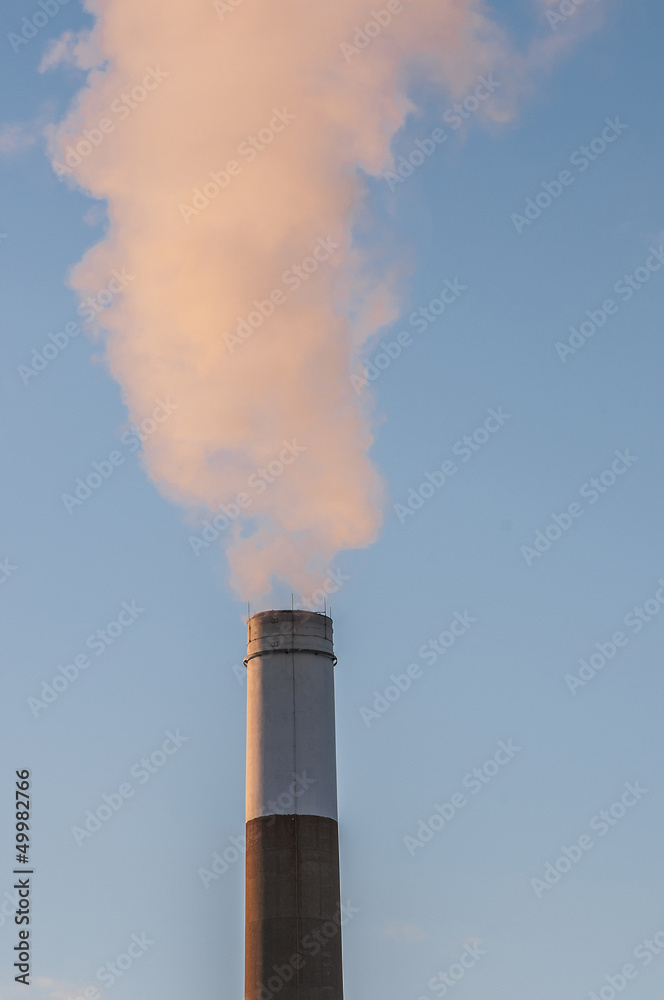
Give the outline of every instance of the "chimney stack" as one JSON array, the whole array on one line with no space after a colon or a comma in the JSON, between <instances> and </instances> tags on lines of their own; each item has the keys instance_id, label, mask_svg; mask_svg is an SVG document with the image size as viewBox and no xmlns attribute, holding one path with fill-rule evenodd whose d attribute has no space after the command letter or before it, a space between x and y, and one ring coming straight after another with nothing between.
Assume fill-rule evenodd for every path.
<instances>
[{"instance_id":1,"label":"chimney stack","mask_svg":"<svg viewBox=\"0 0 664 1000\"><path fill-rule=\"evenodd\" d=\"M331 617L313 611L263 611L249 618L246 666L248 673L247 740L245 1000L343 1000L337 803L333 647Z\"/></svg>"}]
</instances>

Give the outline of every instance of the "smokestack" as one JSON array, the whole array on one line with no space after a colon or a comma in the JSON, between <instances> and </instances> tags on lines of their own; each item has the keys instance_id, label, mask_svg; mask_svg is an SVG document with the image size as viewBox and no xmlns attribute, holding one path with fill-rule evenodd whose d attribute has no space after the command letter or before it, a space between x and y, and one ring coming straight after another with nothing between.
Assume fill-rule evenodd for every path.
<instances>
[{"instance_id":1,"label":"smokestack","mask_svg":"<svg viewBox=\"0 0 664 1000\"><path fill-rule=\"evenodd\" d=\"M337 809L333 642L331 617L318 613L297 610L260 612L249 619L247 656L248 684L247 736L245 1000L342 1000L341 914Z\"/></svg>"}]
</instances>

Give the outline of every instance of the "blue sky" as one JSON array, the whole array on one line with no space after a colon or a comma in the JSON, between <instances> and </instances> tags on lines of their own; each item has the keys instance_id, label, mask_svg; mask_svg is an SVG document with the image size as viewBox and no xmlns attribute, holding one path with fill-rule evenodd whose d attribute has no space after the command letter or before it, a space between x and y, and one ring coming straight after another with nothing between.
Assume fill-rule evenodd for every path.
<instances>
[{"instance_id":1,"label":"blue sky","mask_svg":"<svg viewBox=\"0 0 664 1000\"><path fill-rule=\"evenodd\" d=\"M664 951L647 962L638 946L664 930L662 906L661 657L664 608L662 532L662 308L664 239L660 63L664 13L654 0L607 7L604 25L556 63L506 126L485 130L472 118L392 192L382 178L369 181L369 204L386 253L408 255L412 273L401 317L382 333L389 344L407 330L413 339L375 380L378 420L373 456L387 481L389 496L381 539L368 550L342 553L331 568L343 578L331 600L336 633L338 755L343 899L358 910L344 930L346 994L375 1000L430 1000L470 946L482 953L450 991L457 1000L589 998L630 963L636 971L622 994L632 1000L656 1000L664 983ZM244 609L231 593L221 550L192 554L183 512L160 496L126 442L127 416L98 344L78 335L26 386L17 369L77 315L66 273L103 233L104 214L54 176L36 133L61 116L83 79L78 71L36 72L49 38L90 23L74 0L16 54L7 40L27 8L13 0L3 10L2 121L25 124L25 148L4 154L0 209L3 467L0 608L3 623L2 798L9 803L16 768L33 771L34 994L38 999L80 997L102 967L126 951L134 935L151 943L111 987L113 999L242 996L244 868L240 857L205 889L199 871L244 832ZM433 91L394 143L399 156L438 127L449 102ZM36 717L29 704L66 664L87 651L91 665ZM60 497L116 450L122 459L89 499L68 513ZM79 845L71 831L126 782L133 792L100 829ZM566 169L574 180L521 233L512 219ZM595 333L563 361L555 348L611 298L616 306ZM468 287L420 332L408 318L437 297L448 281ZM594 842L556 883L538 891L534 882L586 834ZM13 923L0 925L2 1000L22 995L12 982ZM410 515L395 512L447 460L457 470ZM423 649L453 622L455 613L475 619L445 654L425 657ZM570 157L602 134L608 119L626 126L584 170ZM417 848L406 845L456 793L467 803ZM501 742L519 748L475 793L467 776L493 759ZM507 415L466 462L461 440L484 427L490 409ZM186 738L146 780L138 762L161 748L169 733ZM598 648L615 652L583 687L566 682ZM517 35L525 31L527 3L499 4L498 18ZM645 792L606 828L596 819L637 783ZM121 631L99 656L86 640L121 614ZM377 700L412 664L411 685L392 702ZM563 532L552 520L577 502L582 511ZM11 888L11 851L5 850L0 897ZM620 281L633 274L648 279L628 298ZM3 843L11 845L13 816L0 809ZM633 457L611 481L617 451ZM583 486L604 473L604 493Z\"/></svg>"}]
</instances>

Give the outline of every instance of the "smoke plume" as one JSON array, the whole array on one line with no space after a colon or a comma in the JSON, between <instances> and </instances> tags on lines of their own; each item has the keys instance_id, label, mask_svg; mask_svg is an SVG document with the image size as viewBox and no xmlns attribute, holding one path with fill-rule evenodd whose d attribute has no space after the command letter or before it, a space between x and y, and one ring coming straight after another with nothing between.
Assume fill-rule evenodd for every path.
<instances>
[{"instance_id":1,"label":"smoke plume","mask_svg":"<svg viewBox=\"0 0 664 1000\"><path fill-rule=\"evenodd\" d=\"M109 288L112 300L101 314L109 368L121 386L132 419L139 421L167 397L178 409L144 441L146 470L165 495L193 511L202 511L226 547L235 589L244 597L266 595L278 576L300 592L312 591L337 551L371 544L380 529L383 483L369 456L372 434L366 392L359 397L348 379L361 345L398 312L388 286L372 279L371 260L353 248L350 232L362 203L366 175L378 176L392 165L391 142L413 106L407 95L415 82L439 85L451 101L472 91L481 75L496 74L501 92L476 115L505 121L536 75L569 43L544 21L550 3L534 2L535 39L529 50L515 50L478 0L377 0L373 6L358 0L139 0L88 0L86 7L97 20L93 32L62 39L44 56L44 70L69 59L88 71L87 83L50 139L55 171L108 204L109 232L74 269L70 281L83 300ZM112 283L114 271L123 276L121 294Z\"/></svg>"}]
</instances>

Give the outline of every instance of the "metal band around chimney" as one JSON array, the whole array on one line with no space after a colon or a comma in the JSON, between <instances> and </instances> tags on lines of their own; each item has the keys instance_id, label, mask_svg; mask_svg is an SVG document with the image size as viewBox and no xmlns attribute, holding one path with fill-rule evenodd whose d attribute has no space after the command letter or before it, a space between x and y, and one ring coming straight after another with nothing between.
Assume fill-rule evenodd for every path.
<instances>
[{"instance_id":1,"label":"metal band around chimney","mask_svg":"<svg viewBox=\"0 0 664 1000\"><path fill-rule=\"evenodd\" d=\"M337 657L332 653L326 651L301 648L276 648L278 649L263 650L253 653L242 661L246 668L248 661L256 657L282 653L286 654L293 653L297 654L302 653L311 653L314 655L326 656L332 659L334 666L337 662Z\"/></svg>"}]
</instances>

